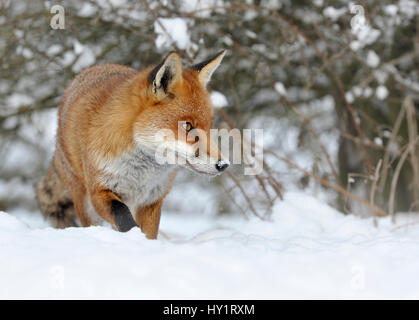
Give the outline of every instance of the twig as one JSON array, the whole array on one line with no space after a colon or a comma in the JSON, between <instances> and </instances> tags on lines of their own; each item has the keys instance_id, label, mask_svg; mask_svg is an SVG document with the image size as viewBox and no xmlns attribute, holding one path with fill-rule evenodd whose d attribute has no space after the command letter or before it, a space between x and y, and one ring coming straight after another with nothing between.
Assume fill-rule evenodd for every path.
<instances>
[{"instance_id":1,"label":"twig","mask_svg":"<svg viewBox=\"0 0 419 320\"><path fill-rule=\"evenodd\" d=\"M388 207L389 205L389 213L392 217L392 221L395 222L394 209L394 204L396 189L397 184L401 169L409 153L414 147L414 146L418 140L419 142L419 137L414 141L410 142L408 146L401 156L401 157L397 165L392 179Z\"/></svg>"},{"instance_id":2,"label":"twig","mask_svg":"<svg viewBox=\"0 0 419 320\"><path fill-rule=\"evenodd\" d=\"M381 176L382 178L379 185L379 189L383 192L387 178L388 168L389 168L390 152L390 148L391 144L396 142L396 138L401 126L402 121L405 113L405 109L406 108L402 107L398 115L394 125L393 128L390 138L385 148L385 151L383 159L382 172Z\"/></svg>"},{"instance_id":3,"label":"twig","mask_svg":"<svg viewBox=\"0 0 419 320\"><path fill-rule=\"evenodd\" d=\"M417 127L416 114L415 108L412 100L410 97L406 97L404 104L406 108L406 116L407 120L408 130L409 143L413 143L417 139L418 135ZM419 166L418 151L419 149L415 148L410 148L410 160L413 172L413 179L412 186L414 198L415 201L419 200Z\"/></svg>"},{"instance_id":4,"label":"twig","mask_svg":"<svg viewBox=\"0 0 419 320\"><path fill-rule=\"evenodd\" d=\"M263 220L263 217L260 216L255 209L253 205L251 200L245 191L235 175L229 171L227 171L228 176L231 178L240 190L243 196L246 200L249 206L249 208L252 212L254 215Z\"/></svg>"},{"instance_id":5,"label":"twig","mask_svg":"<svg viewBox=\"0 0 419 320\"><path fill-rule=\"evenodd\" d=\"M370 203L373 208L374 206L374 200L376 189L377 182L379 178L379 174L381 165L382 163L382 159L380 159L375 169L375 171L371 187L370 198ZM377 228L378 224L376 216L375 211L372 211L373 218L374 224Z\"/></svg>"}]
</instances>

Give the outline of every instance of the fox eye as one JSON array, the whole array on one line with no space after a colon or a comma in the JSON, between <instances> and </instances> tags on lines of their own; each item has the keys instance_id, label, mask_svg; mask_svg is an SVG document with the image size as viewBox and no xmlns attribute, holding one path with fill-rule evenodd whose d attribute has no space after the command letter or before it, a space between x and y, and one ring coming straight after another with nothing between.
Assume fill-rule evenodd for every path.
<instances>
[{"instance_id":1,"label":"fox eye","mask_svg":"<svg viewBox=\"0 0 419 320\"><path fill-rule=\"evenodd\" d=\"M182 128L187 132L189 132L193 129L194 129L191 123L190 122L186 122L182 124Z\"/></svg>"}]
</instances>

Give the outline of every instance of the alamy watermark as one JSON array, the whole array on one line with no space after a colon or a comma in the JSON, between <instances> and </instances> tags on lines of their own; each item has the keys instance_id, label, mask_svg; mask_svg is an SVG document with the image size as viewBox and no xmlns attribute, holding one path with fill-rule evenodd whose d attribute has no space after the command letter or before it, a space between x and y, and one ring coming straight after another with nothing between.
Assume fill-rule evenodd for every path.
<instances>
[{"instance_id":1,"label":"alamy watermark","mask_svg":"<svg viewBox=\"0 0 419 320\"><path fill-rule=\"evenodd\" d=\"M53 289L63 289L65 285L65 270L63 266L61 265L55 265L51 267L49 271L50 275L50 287Z\"/></svg>"},{"instance_id":2,"label":"alamy watermark","mask_svg":"<svg viewBox=\"0 0 419 320\"><path fill-rule=\"evenodd\" d=\"M50 14L54 14L51 19L50 22L50 27L55 30L60 29L65 29L65 10L63 6L59 5L53 5L50 10Z\"/></svg>"},{"instance_id":3,"label":"alamy watermark","mask_svg":"<svg viewBox=\"0 0 419 320\"><path fill-rule=\"evenodd\" d=\"M367 20L366 20L364 7L362 5L354 4L351 3L349 6L350 12L355 15L351 18L350 23L351 27L353 31L357 31L367 26Z\"/></svg>"},{"instance_id":4,"label":"alamy watermark","mask_svg":"<svg viewBox=\"0 0 419 320\"><path fill-rule=\"evenodd\" d=\"M356 263L352 265L351 272L352 277L351 278L351 289L355 291L361 291L365 289L365 273L366 271L364 265L357 263Z\"/></svg>"}]
</instances>

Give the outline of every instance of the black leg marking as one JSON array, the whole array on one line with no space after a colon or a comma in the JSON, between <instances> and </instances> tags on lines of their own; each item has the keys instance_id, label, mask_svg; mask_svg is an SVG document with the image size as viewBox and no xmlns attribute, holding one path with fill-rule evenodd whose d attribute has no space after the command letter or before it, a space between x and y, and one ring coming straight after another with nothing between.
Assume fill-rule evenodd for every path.
<instances>
[{"instance_id":1,"label":"black leg marking","mask_svg":"<svg viewBox=\"0 0 419 320\"><path fill-rule=\"evenodd\" d=\"M133 218L129 209L126 205L118 201L114 200L113 200L111 204L111 210L115 217L115 222L118 229L118 230L122 232L126 232L133 228L137 226L136 222Z\"/></svg>"}]
</instances>

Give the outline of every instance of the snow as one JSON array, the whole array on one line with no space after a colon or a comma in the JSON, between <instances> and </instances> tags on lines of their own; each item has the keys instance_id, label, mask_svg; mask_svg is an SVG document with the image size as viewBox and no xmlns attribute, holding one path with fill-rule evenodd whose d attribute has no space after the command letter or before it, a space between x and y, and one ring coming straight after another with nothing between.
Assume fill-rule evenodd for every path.
<instances>
[{"instance_id":1,"label":"snow","mask_svg":"<svg viewBox=\"0 0 419 320\"><path fill-rule=\"evenodd\" d=\"M147 240L137 228L127 233L120 233L105 227L73 228L58 230L34 223L34 213L12 215L0 212L0 298L39 298L44 299L79 298L197 299L330 298L419 298L419 280L416 274L419 267L419 228L416 216L400 216L398 224L393 225L388 218L379 219L379 228L374 227L371 219L362 219L341 214L316 198L299 192L288 192L283 202L276 202L271 221L262 221L255 218L248 220L235 216L220 218L197 214L163 214L159 240Z\"/></svg>"},{"instance_id":2,"label":"snow","mask_svg":"<svg viewBox=\"0 0 419 320\"><path fill-rule=\"evenodd\" d=\"M400 0L398 6L399 9L401 13L405 15L408 19L410 19L416 15L419 14L419 8L416 0Z\"/></svg>"},{"instance_id":3,"label":"snow","mask_svg":"<svg viewBox=\"0 0 419 320\"><path fill-rule=\"evenodd\" d=\"M387 72L383 70L378 69L373 71L373 74L378 83L382 84L386 82L388 78L388 74Z\"/></svg>"},{"instance_id":4,"label":"snow","mask_svg":"<svg viewBox=\"0 0 419 320\"><path fill-rule=\"evenodd\" d=\"M154 26L155 32L157 35L155 42L157 48L166 47L170 47L174 42L178 48L184 50L189 48L190 44L190 38L187 27L186 20L181 18L160 18L154 22Z\"/></svg>"},{"instance_id":5,"label":"snow","mask_svg":"<svg viewBox=\"0 0 419 320\"><path fill-rule=\"evenodd\" d=\"M380 62L380 58L379 57L373 50L369 50L367 55L367 59L366 61L367 65L373 68L377 67L378 66Z\"/></svg>"},{"instance_id":6,"label":"snow","mask_svg":"<svg viewBox=\"0 0 419 320\"><path fill-rule=\"evenodd\" d=\"M276 82L274 86L275 90L280 94L278 95L285 96L286 96L287 93L284 84L280 82Z\"/></svg>"},{"instance_id":7,"label":"snow","mask_svg":"<svg viewBox=\"0 0 419 320\"><path fill-rule=\"evenodd\" d=\"M63 50L63 46L59 44L53 44L47 49L46 54L50 57L54 56L61 52Z\"/></svg>"},{"instance_id":8,"label":"snow","mask_svg":"<svg viewBox=\"0 0 419 320\"><path fill-rule=\"evenodd\" d=\"M385 86L381 85L377 87L376 91L376 95L378 99L383 100L387 97L389 93L387 88Z\"/></svg>"},{"instance_id":9,"label":"snow","mask_svg":"<svg viewBox=\"0 0 419 320\"><path fill-rule=\"evenodd\" d=\"M379 146L383 146L383 140L379 137L375 137L374 139L374 143Z\"/></svg>"},{"instance_id":10,"label":"snow","mask_svg":"<svg viewBox=\"0 0 419 320\"><path fill-rule=\"evenodd\" d=\"M82 17L90 17L94 16L97 12L97 8L92 4L88 2L84 2L81 7L78 11L77 14Z\"/></svg>"},{"instance_id":11,"label":"snow","mask_svg":"<svg viewBox=\"0 0 419 320\"><path fill-rule=\"evenodd\" d=\"M109 0L109 2L110 2L112 6L116 7L120 7L126 4L128 2L125 0Z\"/></svg>"},{"instance_id":12,"label":"snow","mask_svg":"<svg viewBox=\"0 0 419 320\"><path fill-rule=\"evenodd\" d=\"M212 11L216 11L219 13L224 13L224 10L221 8L217 8L223 5L223 0L184 0L179 3L180 7L180 11L189 13L193 13L197 15L199 17L205 18L210 17ZM216 8L216 10L212 8Z\"/></svg>"},{"instance_id":13,"label":"snow","mask_svg":"<svg viewBox=\"0 0 419 320\"><path fill-rule=\"evenodd\" d=\"M371 96L373 93L373 89L369 87L366 87L363 92L363 96L366 98L372 97Z\"/></svg>"},{"instance_id":14,"label":"snow","mask_svg":"<svg viewBox=\"0 0 419 320\"><path fill-rule=\"evenodd\" d=\"M338 20L340 16L344 15L347 11L347 9L348 8L344 7L337 9L333 7L329 6L323 10L323 15L329 18L333 21L334 21Z\"/></svg>"},{"instance_id":15,"label":"snow","mask_svg":"<svg viewBox=\"0 0 419 320\"><path fill-rule=\"evenodd\" d=\"M350 48L354 51L358 51L360 49L364 48L364 47L373 43L377 40L381 33L380 30L372 28L370 25L366 24L362 24L358 21L357 27L351 29L351 32L355 35L356 39L357 40L353 40L350 44Z\"/></svg>"},{"instance_id":16,"label":"snow","mask_svg":"<svg viewBox=\"0 0 419 320\"><path fill-rule=\"evenodd\" d=\"M358 97L362 95L363 91L363 89L362 88L358 86L354 86L352 90L355 96Z\"/></svg>"},{"instance_id":17,"label":"snow","mask_svg":"<svg viewBox=\"0 0 419 320\"><path fill-rule=\"evenodd\" d=\"M353 103L355 99L354 94L351 92L347 92L345 95L345 97L348 103Z\"/></svg>"},{"instance_id":18,"label":"snow","mask_svg":"<svg viewBox=\"0 0 419 320\"><path fill-rule=\"evenodd\" d=\"M15 29L14 32L15 36L20 39L21 39L23 38L25 33L24 32L23 30Z\"/></svg>"},{"instance_id":19,"label":"snow","mask_svg":"<svg viewBox=\"0 0 419 320\"><path fill-rule=\"evenodd\" d=\"M19 107L23 105L27 105L33 102L33 99L27 95L26 95L19 93L14 93L9 96L8 96L6 101L8 106L15 108L15 107Z\"/></svg>"},{"instance_id":20,"label":"snow","mask_svg":"<svg viewBox=\"0 0 419 320\"><path fill-rule=\"evenodd\" d=\"M385 13L391 16L395 16L396 15L398 11L398 7L396 5L392 4L390 5L385 6L385 10L384 8Z\"/></svg>"},{"instance_id":21,"label":"snow","mask_svg":"<svg viewBox=\"0 0 419 320\"><path fill-rule=\"evenodd\" d=\"M213 105L214 108L222 108L227 106L228 104L227 98L220 92L216 91L212 91L211 94L211 101Z\"/></svg>"},{"instance_id":22,"label":"snow","mask_svg":"<svg viewBox=\"0 0 419 320\"><path fill-rule=\"evenodd\" d=\"M73 44L74 48L74 53L79 56L76 62L73 67L73 71L78 72L79 72L83 69L93 65L96 60L95 56L91 48L80 43L79 41L75 40Z\"/></svg>"}]
</instances>

